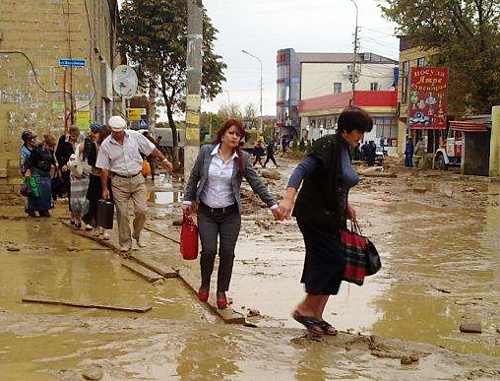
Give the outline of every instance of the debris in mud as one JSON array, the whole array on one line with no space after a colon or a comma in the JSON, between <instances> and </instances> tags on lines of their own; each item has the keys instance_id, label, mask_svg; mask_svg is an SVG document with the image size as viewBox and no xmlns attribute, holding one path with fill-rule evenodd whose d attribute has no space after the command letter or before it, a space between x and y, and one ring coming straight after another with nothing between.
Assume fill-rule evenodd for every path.
<instances>
[{"instance_id":1,"label":"debris in mud","mask_svg":"<svg viewBox=\"0 0 500 381\"><path fill-rule=\"evenodd\" d=\"M262 177L271 179L276 180L280 180L281 178L281 177L280 173L274 170L267 169L263 169L260 173Z\"/></svg>"},{"instance_id":2,"label":"debris in mud","mask_svg":"<svg viewBox=\"0 0 500 381\"><path fill-rule=\"evenodd\" d=\"M416 355L403 355L400 360L402 365L409 365L415 362L417 362L419 361L419 357Z\"/></svg>"},{"instance_id":3,"label":"debris in mud","mask_svg":"<svg viewBox=\"0 0 500 381\"><path fill-rule=\"evenodd\" d=\"M176 218L178 219L174 219L172 222L172 225L175 226L182 226L183 222L183 219L181 218Z\"/></svg>"},{"instance_id":4,"label":"debris in mud","mask_svg":"<svg viewBox=\"0 0 500 381\"><path fill-rule=\"evenodd\" d=\"M476 188L472 187L468 187L464 189L464 192L472 192L470 193L474 192L474 193L478 192Z\"/></svg>"},{"instance_id":5,"label":"debris in mud","mask_svg":"<svg viewBox=\"0 0 500 381\"><path fill-rule=\"evenodd\" d=\"M266 230L269 230L271 225L271 223L270 221L260 220L255 220L255 224L262 228Z\"/></svg>"},{"instance_id":6,"label":"debris in mud","mask_svg":"<svg viewBox=\"0 0 500 381\"><path fill-rule=\"evenodd\" d=\"M82 371L82 375L85 379L93 381L96 381L102 379L103 375L102 369L98 366L92 366Z\"/></svg>"},{"instance_id":7,"label":"debris in mud","mask_svg":"<svg viewBox=\"0 0 500 381\"><path fill-rule=\"evenodd\" d=\"M80 249L78 247L70 246L65 250L70 251L79 251Z\"/></svg>"},{"instance_id":8,"label":"debris in mud","mask_svg":"<svg viewBox=\"0 0 500 381\"><path fill-rule=\"evenodd\" d=\"M482 327L480 322L470 321L472 322L467 322L460 325L460 331L464 333L482 333Z\"/></svg>"},{"instance_id":9,"label":"debris in mud","mask_svg":"<svg viewBox=\"0 0 500 381\"><path fill-rule=\"evenodd\" d=\"M262 317L262 316L259 310L250 308L247 313L247 317Z\"/></svg>"},{"instance_id":10,"label":"debris in mud","mask_svg":"<svg viewBox=\"0 0 500 381\"><path fill-rule=\"evenodd\" d=\"M7 245L7 251L16 252L20 251L20 248L17 246L13 245L9 245L8 247Z\"/></svg>"},{"instance_id":11,"label":"debris in mud","mask_svg":"<svg viewBox=\"0 0 500 381\"><path fill-rule=\"evenodd\" d=\"M424 187L415 187L412 189L413 193L423 194L426 193L427 189Z\"/></svg>"},{"instance_id":12,"label":"debris in mud","mask_svg":"<svg viewBox=\"0 0 500 381\"><path fill-rule=\"evenodd\" d=\"M437 287L435 287L436 290L442 293L449 294L451 294L451 291L448 290L443 288Z\"/></svg>"}]
</instances>

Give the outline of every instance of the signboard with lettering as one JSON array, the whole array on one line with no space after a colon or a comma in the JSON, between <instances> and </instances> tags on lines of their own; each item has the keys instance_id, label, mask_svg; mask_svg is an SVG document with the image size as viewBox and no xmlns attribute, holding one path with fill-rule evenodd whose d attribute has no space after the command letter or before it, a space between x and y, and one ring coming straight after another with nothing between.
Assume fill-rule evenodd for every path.
<instances>
[{"instance_id":1,"label":"signboard with lettering","mask_svg":"<svg viewBox=\"0 0 500 381\"><path fill-rule=\"evenodd\" d=\"M70 59L64 58L66 59L59 59L59 66L62 67L85 67L86 65L86 60L84 59Z\"/></svg>"},{"instance_id":2,"label":"signboard with lettering","mask_svg":"<svg viewBox=\"0 0 500 381\"><path fill-rule=\"evenodd\" d=\"M408 125L410 129L446 129L448 97L448 68L444 67L412 67L408 109Z\"/></svg>"}]
</instances>

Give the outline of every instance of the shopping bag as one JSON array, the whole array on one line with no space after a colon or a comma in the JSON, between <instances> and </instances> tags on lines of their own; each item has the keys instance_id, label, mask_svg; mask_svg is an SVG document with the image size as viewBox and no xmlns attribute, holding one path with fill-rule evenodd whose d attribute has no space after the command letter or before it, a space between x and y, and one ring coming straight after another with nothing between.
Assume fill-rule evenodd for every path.
<instances>
[{"instance_id":1,"label":"shopping bag","mask_svg":"<svg viewBox=\"0 0 500 381\"><path fill-rule=\"evenodd\" d=\"M198 228L195 223L192 217L184 213L183 222L181 230L180 245L180 249L183 259L188 260L195 260L198 255Z\"/></svg>"},{"instance_id":2,"label":"shopping bag","mask_svg":"<svg viewBox=\"0 0 500 381\"><path fill-rule=\"evenodd\" d=\"M360 228L357 222L353 222L350 230L347 229L341 232L341 240L343 244L345 261L346 262L344 274L344 280L359 285L363 284L365 276L373 275L379 271L382 265L378 252L374 245L368 238L363 236Z\"/></svg>"}]
</instances>

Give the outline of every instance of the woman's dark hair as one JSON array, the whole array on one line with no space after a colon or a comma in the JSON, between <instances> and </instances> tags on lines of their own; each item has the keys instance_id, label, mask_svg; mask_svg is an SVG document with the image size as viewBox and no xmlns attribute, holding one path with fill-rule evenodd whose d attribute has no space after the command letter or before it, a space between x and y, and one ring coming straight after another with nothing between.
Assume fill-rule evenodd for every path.
<instances>
[{"instance_id":1,"label":"woman's dark hair","mask_svg":"<svg viewBox=\"0 0 500 381\"><path fill-rule=\"evenodd\" d=\"M240 140L245 138L246 133L245 132L245 128L240 120L234 119L228 119L224 124L217 132L212 144L216 145L222 142L222 139L227 130L233 126L237 128L240 134ZM241 145L238 145L234 150L238 155L238 160L239 176L243 176L245 169L244 158L242 152Z\"/></svg>"},{"instance_id":2,"label":"woman's dark hair","mask_svg":"<svg viewBox=\"0 0 500 381\"><path fill-rule=\"evenodd\" d=\"M338 131L339 133L344 131L348 133L352 132L354 130L365 133L371 131L373 127L373 121L370 115L364 110L356 106L347 106L341 113L338 120Z\"/></svg>"}]
</instances>

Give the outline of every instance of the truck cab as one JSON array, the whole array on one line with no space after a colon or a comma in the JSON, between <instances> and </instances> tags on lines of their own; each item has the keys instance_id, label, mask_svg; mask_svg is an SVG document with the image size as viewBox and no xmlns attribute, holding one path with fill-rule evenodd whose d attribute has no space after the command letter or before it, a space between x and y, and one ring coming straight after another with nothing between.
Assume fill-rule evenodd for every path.
<instances>
[{"instance_id":1,"label":"truck cab","mask_svg":"<svg viewBox=\"0 0 500 381\"><path fill-rule=\"evenodd\" d=\"M461 166L461 158L463 142L463 136L461 131L457 131L452 129L448 129L447 137L442 141L440 146L437 150L434 157L434 168L441 170L446 170L450 166Z\"/></svg>"}]
</instances>

